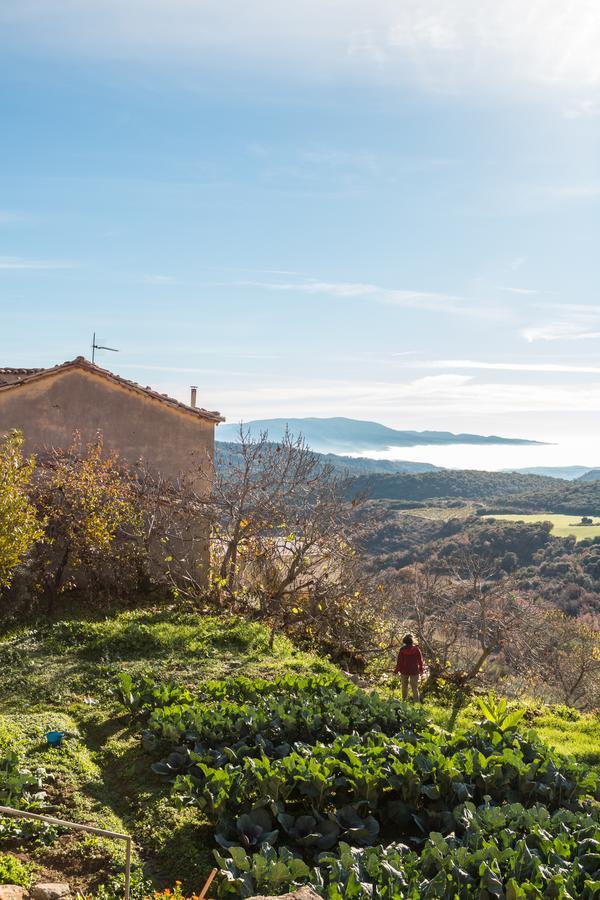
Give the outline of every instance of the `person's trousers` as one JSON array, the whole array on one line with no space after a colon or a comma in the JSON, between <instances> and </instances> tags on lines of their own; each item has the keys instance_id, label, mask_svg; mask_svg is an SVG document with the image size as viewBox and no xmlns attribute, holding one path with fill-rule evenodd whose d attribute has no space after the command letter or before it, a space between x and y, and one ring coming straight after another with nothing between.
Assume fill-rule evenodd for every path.
<instances>
[{"instance_id":1,"label":"person's trousers","mask_svg":"<svg viewBox=\"0 0 600 900\"><path fill-rule=\"evenodd\" d=\"M408 699L408 688L410 683L413 698L416 702L420 700L419 691L419 674L407 674L401 673L402 700Z\"/></svg>"}]
</instances>

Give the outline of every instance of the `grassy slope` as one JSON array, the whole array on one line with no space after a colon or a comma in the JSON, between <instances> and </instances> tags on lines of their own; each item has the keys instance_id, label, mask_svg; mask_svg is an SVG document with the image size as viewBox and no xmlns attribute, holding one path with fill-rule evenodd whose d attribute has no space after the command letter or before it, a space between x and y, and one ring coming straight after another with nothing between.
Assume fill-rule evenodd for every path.
<instances>
[{"instance_id":1,"label":"grassy slope","mask_svg":"<svg viewBox=\"0 0 600 900\"><path fill-rule=\"evenodd\" d=\"M168 788L153 778L136 729L131 732L111 692L118 671L150 673L160 680L175 679L192 687L203 680L241 674L270 677L290 671L322 672L333 668L318 656L297 651L285 638L278 638L270 653L266 628L227 616L217 618L164 610L124 613L100 622L76 620L27 630L5 637L0 644L0 746L23 751L29 767L46 769L53 815L114 830L131 832L142 847L144 866L158 884L171 884L184 873L196 887L212 866L212 832L202 830L202 819L196 811L177 810L170 801ZM50 878L60 873L81 889L103 882L114 858L117 867L123 858L120 845L82 837L64 837L53 847L34 852L33 859ZM59 751L46 749L44 735L50 728L67 731L70 736Z\"/></svg>"},{"instance_id":2,"label":"grassy slope","mask_svg":"<svg viewBox=\"0 0 600 900\"><path fill-rule=\"evenodd\" d=\"M284 638L277 639L271 653L265 628L230 616L214 617L172 610L140 611L120 614L102 621L73 620L9 635L0 643L0 747L8 745L23 750L31 767L43 766L48 773L50 800L57 815L107 828L131 832L141 847L145 868L158 885L171 883L182 876L190 889L198 889L212 865L212 835L197 811L175 809L167 789L149 773L149 758L142 749L137 729L130 730L111 692L117 671L146 672L161 680L174 679L192 687L205 679L244 673L269 677L286 672L322 672L334 668L320 656L298 651ZM64 876L83 889L101 882L122 859L120 847L93 839L67 836L50 848L35 851L33 858L49 876ZM563 710L531 709L527 716L543 737L561 753L571 753L587 765L600 765L600 726L598 720ZM43 738L49 728L58 728L72 734L60 750L47 750ZM428 705L429 713L438 724L448 727L449 711L445 705ZM473 705L460 713L456 727L467 727L477 718Z\"/></svg>"},{"instance_id":3,"label":"grassy slope","mask_svg":"<svg viewBox=\"0 0 600 900\"><path fill-rule=\"evenodd\" d=\"M583 715L569 708L561 706L550 707L526 703L512 704L526 709L525 721L529 727L534 728L544 742L553 748L561 755L573 757L583 766L600 772L600 719L594 715ZM456 718L453 726L455 730L465 730L471 728L481 717L475 703L470 703L467 707L462 709ZM443 728L451 728L453 716L449 706L435 703L426 703L426 708L434 721Z\"/></svg>"}]
</instances>

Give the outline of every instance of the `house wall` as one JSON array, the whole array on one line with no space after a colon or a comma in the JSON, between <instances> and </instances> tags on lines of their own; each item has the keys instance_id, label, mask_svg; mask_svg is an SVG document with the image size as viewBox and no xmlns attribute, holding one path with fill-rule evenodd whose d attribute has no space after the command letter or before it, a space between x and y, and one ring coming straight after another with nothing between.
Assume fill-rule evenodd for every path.
<instances>
[{"instance_id":1,"label":"house wall","mask_svg":"<svg viewBox=\"0 0 600 900\"><path fill-rule=\"evenodd\" d=\"M46 447L66 448L71 444L74 432L79 431L85 443L93 439L99 430L104 434L105 448L113 450L133 466L143 458L150 469L159 472L165 477L175 479L183 473L193 478L197 491L204 493L210 490L214 452L214 427L213 423L111 382L101 376L83 369L72 368L0 392L0 434L15 428L23 431L27 452Z\"/></svg>"}]
</instances>

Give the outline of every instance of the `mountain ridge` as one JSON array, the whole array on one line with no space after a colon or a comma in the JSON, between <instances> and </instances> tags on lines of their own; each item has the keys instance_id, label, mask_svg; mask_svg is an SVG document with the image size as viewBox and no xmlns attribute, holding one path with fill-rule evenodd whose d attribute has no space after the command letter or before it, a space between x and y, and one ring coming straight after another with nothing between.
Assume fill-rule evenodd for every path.
<instances>
[{"instance_id":1,"label":"mountain ridge","mask_svg":"<svg viewBox=\"0 0 600 900\"><path fill-rule=\"evenodd\" d=\"M598 468L594 467L575 465L569 466L535 466L519 468L505 468L500 471L508 473L513 472L517 474L536 475L555 478L560 478L567 481L580 480L594 480L583 477L594 471L599 472Z\"/></svg>"},{"instance_id":2,"label":"mountain ridge","mask_svg":"<svg viewBox=\"0 0 600 900\"><path fill-rule=\"evenodd\" d=\"M275 442L280 440L287 427L294 435L302 435L313 450L328 453L364 453L368 451L384 451L396 447L409 447L433 445L473 444L478 445L543 445L543 442L521 438L505 438L495 435L482 435L441 431L419 431L394 429L373 421L352 419L345 417L307 417L303 418L279 418L252 420L241 425L255 439L260 433L268 432L268 439ZM234 442L239 435L240 425L220 425L219 436L222 440Z\"/></svg>"},{"instance_id":3,"label":"mountain ridge","mask_svg":"<svg viewBox=\"0 0 600 900\"><path fill-rule=\"evenodd\" d=\"M587 471L576 480L580 482L591 482L600 480L600 467L596 467L591 469Z\"/></svg>"}]
</instances>

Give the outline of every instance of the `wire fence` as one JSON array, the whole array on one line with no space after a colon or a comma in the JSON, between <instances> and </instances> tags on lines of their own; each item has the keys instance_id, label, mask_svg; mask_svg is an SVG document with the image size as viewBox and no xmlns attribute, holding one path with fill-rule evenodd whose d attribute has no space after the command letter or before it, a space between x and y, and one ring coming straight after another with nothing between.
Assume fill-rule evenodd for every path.
<instances>
[{"instance_id":1,"label":"wire fence","mask_svg":"<svg viewBox=\"0 0 600 900\"><path fill-rule=\"evenodd\" d=\"M52 817L21 810L0 806L0 816L7 816L15 818L24 818L95 835L112 839L122 840L126 843L124 892L124 900L130 900L131 878L132 840L130 835L120 833L68 821ZM218 870L214 867L207 879L201 892L198 896L198 900L205 900L208 890L217 874Z\"/></svg>"},{"instance_id":2,"label":"wire fence","mask_svg":"<svg viewBox=\"0 0 600 900\"><path fill-rule=\"evenodd\" d=\"M125 867L124 900L130 900L131 873L132 839L130 835L124 834L64 820L53 817L7 807L0 806L0 816L7 816L15 818L21 818L44 822L48 824L112 839L125 841Z\"/></svg>"}]
</instances>

